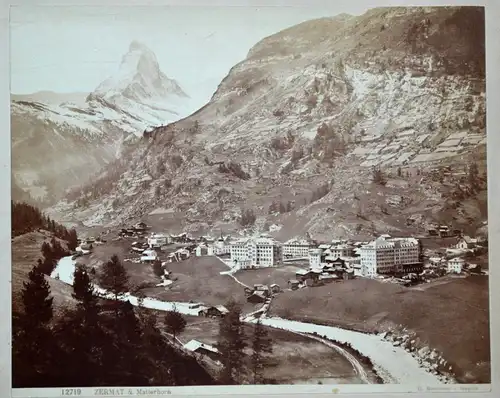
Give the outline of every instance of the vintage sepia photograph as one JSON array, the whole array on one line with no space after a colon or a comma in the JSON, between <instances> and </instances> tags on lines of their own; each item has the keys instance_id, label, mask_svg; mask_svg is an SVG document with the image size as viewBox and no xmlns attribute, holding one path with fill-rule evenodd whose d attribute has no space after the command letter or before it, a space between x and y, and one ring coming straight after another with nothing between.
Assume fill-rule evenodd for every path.
<instances>
[{"instance_id":1,"label":"vintage sepia photograph","mask_svg":"<svg viewBox=\"0 0 500 398\"><path fill-rule=\"evenodd\" d=\"M491 384L488 236L485 7L475 6L371 7L330 3L323 6L11 6L10 15L12 389L52 388L59 395L114 395L174 394L177 387L234 386L303 386L334 394L347 385L397 385L423 388Z\"/></svg>"}]
</instances>

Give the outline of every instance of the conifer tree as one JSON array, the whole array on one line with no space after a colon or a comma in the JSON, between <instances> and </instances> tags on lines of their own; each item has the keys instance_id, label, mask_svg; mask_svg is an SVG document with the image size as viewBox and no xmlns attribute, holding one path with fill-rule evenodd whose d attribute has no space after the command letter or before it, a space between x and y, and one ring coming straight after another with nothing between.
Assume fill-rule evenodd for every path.
<instances>
[{"instance_id":1,"label":"conifer tree","mask_svg":"<svg viewBox=\"0 0 500 398\"><path fill-rule=\"evenodd\" d=\"M13 368L13 387L50 387L51 380L49 376L51 371L50 359L54 352L51 333L47 326L53 316L53 298L51 297L49 285L38 266L34 266L30 272L22 290L22 298L24 313L13 319L13 350L12 354Z\"/></svg>"},{"instance_id":2,"label":"conifer tree","mask_svg":"<svg viewBox=\"0 0 500 398\"><path fill-rule=\"evenodd\" d=\"M47 241L43 242L41 249L43 256L46 259L51 260L54 258L53 251L51 246Z\"/></svg>"},{"instance_id":3,"label":"conifer tree","mask_svg":"<svg viewBox=\"0 0 500 398\"><path fill-rule=\"evenodd\" d=\"M161 261L160 260L156 260L153 264L153 271L156 276L160 277L164 275L164 273Z\"/></svg>"},{"instance_id":4,"label":"conifer tree","mask_svg":"<svg viewBox=\"0 0 500 398\"><path fill-rule=\"evenodd\" d=\"M182 314L178 312L178 310L174 307L172 311L167 311L165 317L165 323L167 331L173 335L173 339L175 342L176 335L182 332L185 328L187 323Z\"/></svg>"},{"instance_id":5,"label":"conifer tree","mask_svg":"<svg viewBox=\"0 0 500 398\"><path fill-rule=\"evenodd\" d=\"M261 323L260 318L255 325L254 328L252 343L252 351L251 362L253 378L253 384L259 384L264 381L263 374L263 370L265 367L265 360L266 362L265 354L269 354L272 353L272 341L269 336L267 331Z\"/></svg>"},{"instance_id":6,"label":"conifer tree","mask_svg":"<svg viewBox=\"0 0 500 398\"><path fill-rule=\"evenodd\" d=\"M109 261L104 264L102 272L99 278L99 282L100 286L109 291L115 296L116 301L122 294L126 293L129 289L128 283L129 281L127 273L124 267L116 254L111 257Z\"/></svg>"},{"instance_id":7,"label":"conifer tree","mask_svg":"<svg viewBox=\"0 0 500 398\"><path fill-rule=\"evenodd\" d=\"M373 168L372 173L372 179L374 183L380 185L385 186L387 182L386 178L384 174L380 168L376 167L377 168Z\"/></svg>"},{"instance_id":8,"label":"conifer tree","mask_svg":"<svg viewBox=\"0 0 500 398\"><path fill-rule=\"evenodd\" d=\"M219 329L218 346L222 356L221 360L223 367L220 377L221 383L227 385L237 383L238 377L242 372L244 365L243 361L244 357L244 349L246 346L243 325L241 321L241 307L231 299L225 306L229 311L221 320L219 324Z\"/></svg>"},{"instance_id":9,"label":"conifer tree","mask_svg":"<svg viewBox=\"0 0 500 398\"><path fill-rule=\"evenodd\" d=\"M472 191L475 192L479 186L479 174L478 167L476 163L473 163L469 166L468 170L468 174L467 178L468 178L469 185Z\"/></svg>"},{"instance_id":10,"label":"conifer tree","mask_svg":"<svg viewBox=\"0 0 500 398\"><path fill-rule=\"evenodd\" d=\"M272 214L278 211L278 206L276 202L274 200L269 207L268 213L271 214Z\"/></svg>"},{"instance_id":11,"label":"conifer tree","mask_svg":"<svg viewBox=\"0 0 500 398\"><path fill-rule=\"evenodd\" d=\"M90 326L96 326L98 315L100 310L97 298L88 273L83 266L77 266L74 273L73 290L72 296L79 302L78 305L82 310L86 324Z\"/></svg>"},{"instance_id":12,"label":"conifer tree","mask_svg":"<svg viewBox=\"0 0 500 398\"><path fill-rule=\"evenodd\" d=\"M28 321L33 324L33 327L45 325L52 319L53 313L53 298L50 294L50 287L43 274L40 269L40 262L38 265L33 268L28 275L28 281L23 283L22 298L24 308L24 312Z\"/></svg>"},{"instance_id":13,"label":"conifer tree","mask_svg":"<svg viewBox=\"0 0 500 398\"><path fill-rule=\"evenodd\" d=\"M68 243L68 249L72 251L74 251L78 245L78 238L76 230L73 228L68 231L68 235L67 239Z\"/></svg>"}]
</instances>

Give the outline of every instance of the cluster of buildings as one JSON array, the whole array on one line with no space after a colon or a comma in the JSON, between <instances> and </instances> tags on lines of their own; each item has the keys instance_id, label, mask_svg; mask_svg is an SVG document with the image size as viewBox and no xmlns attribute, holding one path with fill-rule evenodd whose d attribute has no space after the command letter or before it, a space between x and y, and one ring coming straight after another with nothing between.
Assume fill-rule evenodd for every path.
<instances>
[{"instance_id":1,"label":"cluster of buildings","mask_svg":"<svg viewBox=\"0 0 500 398\"><path fill-rule=\"evenodd\" d=\"M280 292L281 290L280 286L277 284L266 285L262 284L254 284L253 288L247 287L244 289L246 298L248 302L256 304L257 303L262 303L267 301L272 295Z\"/></svg>"},{"instance_id":2,"label":"cluster of buildings","mask_svg":"<svg viewBox=\"0 0 500 398\"><path fill-rule=\"evenodd\" d=\"M335 240L329 243L319 245L313 241L304 239L300 240L291 240L282 244L269 237L263 236L241 239L230 243L229 248L232 263L242 269L266 267L276 267L284 262L302 259L308 260L311 268L318 269L341 260L347 267L353 270L359 275L370 277L382 274L417 272L423 268L420 259L420 245L418 240L413 238L392 238L386 234L370 242L360 242L352 243L347 241Z\"/></svg>"},{"instance_id":3,"label":"cluster of buildings","mask_svg":"<svg viewBox=\"0 0 500 398\"><path fill-rule=\"evenodd\" d=\"M331 272L332 264L338 268L339 260L344 270L353 271L355 275L366 277L393 276L421 273L424 268L420 241L415 238L400 238L383 235L369 242L353 242L345 240L333 240L328 243L319 243L310 239L292 239L283 243L265 234L235 239L221 234L217 239L206 235L195 239L185 233L178 235L151 233L143 247L137 249L143 251L144 262L156 261L158 257L155 251L173 243L191 243L190 249L182 248L170 254L167 261L182 261L191 255L200 256L228 256L235 267L242 269L277 267L285 263L299 260L308 261L310 268L315 272L307 274L314 279L318 270L326 269L330 271L318 274L318 279L344 278L337 272ZM460 235L453 249L466 251L475 248L478 241L467 236ZM464 268L464 261L460 259L453 259L447 262L447 272L461 273ZM445 226L438 226L439 235L446 235L452 232ZM143 224L133 226L135 230L146 228ZM297 277L299 284L302 276Z\"/></svg>"}]
</instances>

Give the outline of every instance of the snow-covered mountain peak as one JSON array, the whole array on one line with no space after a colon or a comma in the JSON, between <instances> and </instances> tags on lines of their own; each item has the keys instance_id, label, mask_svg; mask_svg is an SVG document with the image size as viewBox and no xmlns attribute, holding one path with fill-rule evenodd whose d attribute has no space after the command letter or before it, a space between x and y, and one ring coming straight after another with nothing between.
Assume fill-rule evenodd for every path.
<instances>
[{"instance_id":1,"label":"snow-covered mountain peak","mask_svg":"<svg viewBox=\"0 0 500 398\"><path fill-rule=\"evenodd\" d=\"M123 57L117 72L112 76L101 83L93 93L94 95L108 100L117 97L123 97L140 102L151 100L174 100L180 98L187 98L187 95L176 81L167 77L161 70L157 59L155 53L144 44L137 41L132 41L127 52Z\"/></svg>"}]
</instances>

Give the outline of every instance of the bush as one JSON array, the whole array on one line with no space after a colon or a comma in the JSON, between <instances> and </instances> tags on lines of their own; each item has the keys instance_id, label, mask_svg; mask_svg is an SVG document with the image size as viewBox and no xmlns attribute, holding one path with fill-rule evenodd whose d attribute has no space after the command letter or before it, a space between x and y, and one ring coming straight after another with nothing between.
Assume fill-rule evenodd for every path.
<instances>
[{"instance_id":1,"label":"bush","mask_svg":"<svg viewBox=\"0 0 500 398\"><path fill-rule=\"evenodd\" d=\"M388 183L387 182L386 178L384 174L380 169L381 168L374 168L372 172L372 179L373 183L383 186L384 186Z\"/></svg>"},{"instance_id":2,"label":"bush","mask_svg":"<svg viewBox=\"0 0 500 398\"><path fill-rule=\"evenodd\" d=\"M316 95L311 95L307 98L306 103L309 109L316 107L317 103L318 100Z\"/></svg>"},{"instance_id":3,"label":"bush","mask_svg":"<svg viewBox=\"0 0 500 398\"><path fill-rule=\"evenodd\" d=\"M240 225L245 226L249 226L254 225L256 220L256 216L253 210L252 209L248 209L246 210L242 210L240 220Z\"/></svg>"},{"instance_id":4,"label":"bush","mask_svg":"<svg viewBox=\"0 0 500 398\"><path fill-rule=\"evenodd\" d=\"M304 156L304 152L302 148L297 148L299 149L294 149L292 152L291 158L291 162L294 163L298 162Z\"/></svg>"},{"instance_id":5,"label":"bush","mask_svg":"<svg viewBox=\"0 0 500 398\"><path fill-rule=\"evenodd\" d=\"M242 168L240 164L236 163L237 162L230 161L227 165L224 163L219 164L218 168L219 172L228 174L232 174L239 178L243 180L247 180L251 177L249 173L245 172Z\"/></svg>"},{"instance_id":6,"label":"bush","mask_svg":"<svg viewBox=\"0 0 500 398\"><path fill-rule=\"evenodd\" d=\"M174 167L178 169L183 163L184 161L182 157L182 156L176 154L171 157L171 162Z\"/></svg>"}]
</instances>

